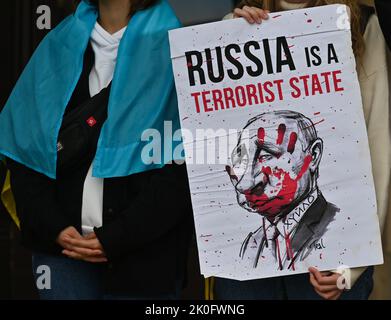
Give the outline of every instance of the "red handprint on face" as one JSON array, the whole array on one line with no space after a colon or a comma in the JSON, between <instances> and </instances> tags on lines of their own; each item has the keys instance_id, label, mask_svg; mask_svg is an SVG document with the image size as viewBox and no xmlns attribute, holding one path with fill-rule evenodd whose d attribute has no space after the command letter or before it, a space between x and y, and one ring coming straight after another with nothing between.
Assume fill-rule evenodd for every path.
<instances>
[{"instance_id":1,"label":"red handprint on face","mask_svg":"<svg viewBox=\"0 0 391 320\"><path fill-rule=\"evenodd\" d=\"M271 250L278 265L279 270L288 269L295 270L296 259L305 259L298 254L306 248L306 244L310 242L314 232L309 235L305 232L308 228L300 228L301 222L305 226L306 216L314 218L319 226L316 232L317 239L327 231L327 227L339 209L334 205L326 201L318 188L317 181L319 173L319 166L323 151L323 141L318 136L314 123L304 115L294 111L283 110L263 113L249 120L240 135L237 145L233 151L231 158L232 168L228 165L226 168L236 192L237 201L240 206L248 212L256 213L262 216L262 226L250 233L244 240L240 249L240 256L254 259L254 268L261 262L267 262L262 254L267 248ZM256 252L251 250L254 246L249 246L250 240L261 239L255 246ZM294 221L287 222L292 215L296 215Z\"/></svg>"},{"instance_id":2,"label":"red handprint on face","mask_svg":"<svg viewBox=\"0 0 391 320\"><path fill-rule=\"evenodd\" d=\"M301 180L308 170L313 157L309 154L304 155L302 148L297 147L299 142L297 128L287 121L286 123L258 128L255 141L256 147L251 149L256 150L256 155L249 154L249 158L254 157L253 162L243 175L238 175L234 170L229 167L226 168L232 180L236 185L236 189L240 194L245 196L246 205L254 211L272 218L288 207L294 202Z\"/></svg>"}]
</instances>

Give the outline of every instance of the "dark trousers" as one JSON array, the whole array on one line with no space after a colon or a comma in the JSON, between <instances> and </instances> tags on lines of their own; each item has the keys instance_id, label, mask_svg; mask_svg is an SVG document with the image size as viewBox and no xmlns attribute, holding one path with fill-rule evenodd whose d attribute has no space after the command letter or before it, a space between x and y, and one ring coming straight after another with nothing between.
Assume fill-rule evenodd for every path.
<instances>
[{"instance_id":1,"label":"dark trousers","mask_svg":"<svg viewBox=\"0 0 391 320\"><path fill-rule=\"evenodd\" d=\"M309 280L309 274L302 274L292 276L271 278L265 279L246 281L240 281L218 278L215 281L215 296L217 300L320 300L322 299L315 291ZM373 267L369 267L361 276L357 281L351 290L343 292L340 298L342 300L367 300L373 289Z\"/></svg>"},{"instance_id":2,"label":"dark trousers","mask_svg":"<svg viewBox=\"0 0 391 320\"><path fill-rule=\"evenodd\" d=\"M105 287L104 283L106 268L105 264L97 264L71 259L66 257L35 253L32 262L33 272L37 285L39 296L41 300L170 300L179 299L181 291L180 289L182 284L178 285L177 295L153 296L132 295L126 296L118 296L105 293ZM44 276L48 277L49 281L45 286L42 286L42 282Z\"/></svg>"}]
</instances>

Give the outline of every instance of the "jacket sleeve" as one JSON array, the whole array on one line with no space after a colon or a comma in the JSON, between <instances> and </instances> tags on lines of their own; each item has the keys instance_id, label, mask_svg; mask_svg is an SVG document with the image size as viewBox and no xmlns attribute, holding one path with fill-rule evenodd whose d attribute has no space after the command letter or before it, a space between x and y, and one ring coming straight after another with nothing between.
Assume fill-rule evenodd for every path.
<instances>
[{"instance_id":1,"label":"jacket sleeve","mask_svg":"<svg viewBox=\"0 0 391 320\"><path fill-rule=\"evenodd\" d=\"M103 247L107 257L110 261L118 259L132 251L146 246L168 233L181 224L185 227L189 225L185 222L192 216L191 202L185 165L166 165L163 169L154 170L154 173L148 177L143 189L129 207L123 212L112 222L100 228L96 228L95 232Z\"/></svg>"},{"instance_id":2,"label":"jacket sleeve","mask_svg":"<svg viewBox=\"0 0 391 320\"><path fill-rule=\"evenodd\" d=\"M70 225L59 209L56 204L55 181L14 161L7 159L7 165L11 173L11 186L15 200L17 213L21 221L22 242L28 247L34 250L53 252L58 252L60 249L56 242L59 233Z\"/></svg>"}]
</instances>

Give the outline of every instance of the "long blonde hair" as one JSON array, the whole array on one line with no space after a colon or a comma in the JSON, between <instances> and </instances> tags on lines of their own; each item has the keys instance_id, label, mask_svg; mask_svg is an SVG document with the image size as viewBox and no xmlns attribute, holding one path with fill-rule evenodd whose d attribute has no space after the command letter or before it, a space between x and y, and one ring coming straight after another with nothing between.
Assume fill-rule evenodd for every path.
<instances>
[{"instance_id":1,"label":"long blonde hair","mask_svg":"<svg viewBox=\"0 0 391 320\"><path fill-rule=\"evenodd\" d=\"M309 0L309 1L306 7L311 7L327 5L334 4L342 4L346 5L350 8L351 14L351 22L352 40L354 53L357 59L361 57L365 49L363 35L362 16L360 7L356 0ZM279 0L242 0L237 7L242 8L244 5L258 7L273 12L282 10L279 6Z\"/></svg>"}]
</instances>

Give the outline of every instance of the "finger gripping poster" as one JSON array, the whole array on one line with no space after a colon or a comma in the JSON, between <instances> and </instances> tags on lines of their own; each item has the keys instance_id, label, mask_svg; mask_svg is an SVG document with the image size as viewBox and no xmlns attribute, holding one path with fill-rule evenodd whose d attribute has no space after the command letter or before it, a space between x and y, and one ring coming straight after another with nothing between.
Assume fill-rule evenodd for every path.
<instances>
[{"instance_id":1,"label":"finger gripping poster","mask_svg":"<svg viewBox=\"0 0 391 320\"><path fill-rule=\"evenodd\" d=\"M242 18L174 30L170 32L171 53L178 97L187 167L193 206L201 270L204 277L215 276L240 280L245 280L305 273L311 265L323 271L347 267L351 268L383 263L369 147L351 39L349 16L346 5L333 5L271 14L270 19L259 25L250 25Z\"/></svg>"}]
</instances>

